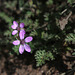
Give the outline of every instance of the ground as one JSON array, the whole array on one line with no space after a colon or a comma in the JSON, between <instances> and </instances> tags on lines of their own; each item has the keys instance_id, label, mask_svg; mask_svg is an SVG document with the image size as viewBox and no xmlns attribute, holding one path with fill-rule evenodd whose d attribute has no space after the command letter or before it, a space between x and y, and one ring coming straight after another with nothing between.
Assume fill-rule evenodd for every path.
<instances>
[{"instance_id":1,"label":"ground","mask_svg":"<svg viewBox=\"0 0 75 75\"><path fill-rule=\"evenodd\" d=\"M59 56L59 54L54 61L50 61L45 63L47 64L40 66L42 67L36 67L36 64L33 54L31 54L26 52L25 51L23 55L15 55L17 54L13 55L8 55L9 52L8 51L10 50L4 49L0 52L0 75L66 75L65 73L67 73L67 75L73 75L74 75L75 68L73 72L73 67L75 67L75 56L74 58L71 54L71 52L67 52L66 55L64 53L63 56Z\"/></svg>"}]
</instances>

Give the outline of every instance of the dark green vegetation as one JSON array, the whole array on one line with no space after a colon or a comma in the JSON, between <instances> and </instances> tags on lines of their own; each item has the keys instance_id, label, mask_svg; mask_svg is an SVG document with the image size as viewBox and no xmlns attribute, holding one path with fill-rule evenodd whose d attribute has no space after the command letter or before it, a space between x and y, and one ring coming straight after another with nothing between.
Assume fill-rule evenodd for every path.
<instances>
[{"instance_id":1,"label":"dark green vegetation","mask_svg":"<svg viewBox=\"0 0 75 75\"><path fill-rule=\"evenodd\" d=\"M33 36L34 39L33 40L30 44L32 51L31 53L34 54L36 60L37 66L42 66L40 65L45 64L45 60L46 61L54 60L58 53L60 55L64 53L69 50L71 50L73 51L73 55L75 55L75 51L74 53L75 47L75 17L73 18L72 19L72 15L75 15L75 4L74 0L63 0L65 1L59 0L13 0L11 1L9 0L1 3L0 13L0 17L3 22L6 22L4 23L5 24L1 23L0 32L0 48L2 45L6 45L12 49L10 52L10 54L14 54L15 53L19 54L18 47L19 46L14 46L12 45L12 41L15 40L15 36L12 36L11 33L13 30L11 28L12 23L14 20L18 22L18 23L23 22L24 22L25 26L25 29L27 33L26 36Z\"/></svg>"}]
</instances>

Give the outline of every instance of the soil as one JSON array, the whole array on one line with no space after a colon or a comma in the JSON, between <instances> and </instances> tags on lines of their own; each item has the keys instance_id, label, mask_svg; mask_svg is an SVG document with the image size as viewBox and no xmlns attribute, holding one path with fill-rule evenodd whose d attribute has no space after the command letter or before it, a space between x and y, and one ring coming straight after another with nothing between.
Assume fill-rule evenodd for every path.
<instances>
[{"instance_id":1,"label":"soil","mask_svg":"<svg viewBox=\"0 0 75 75\"><path fill-rule=\"evenodd\" d=\"M11 55L9 54L9 50L5 49L2 49L0 52L0 75L75 75L74 73L75 69L75 56L74 58L71 54L71 52L67 52L66 55L64 54L63 53L63 57L58 55L54 61L51 61L45 63L47 64L40 66L42 67L36 67L35 59L34 58L33 54L31 54L26 52L25 51L23 55L18 55L14 54L16 55Z\"/></svg>"}]
</instances>

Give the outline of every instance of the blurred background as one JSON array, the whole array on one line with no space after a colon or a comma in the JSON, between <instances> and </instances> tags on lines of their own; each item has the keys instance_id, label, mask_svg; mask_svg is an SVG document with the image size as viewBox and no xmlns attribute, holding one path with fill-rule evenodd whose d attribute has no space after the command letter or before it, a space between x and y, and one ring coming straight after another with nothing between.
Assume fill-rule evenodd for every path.
<instances>
[{"instance_id":1,"label":"blurred background","mask_svg":"<svg viewBox=\"0 0 75 75\"><path fill-rule=\"evenodd\" d=\"M70 73L67 72L68 70L73 68L75 65L75 1L73 0L63 0L65 1L59 0L0 0L0 75L58 75L62 73L67 73L67 75L72 75L74 74L74 70L70 71L72 72ZM12 36L11 34L13 30L12 28L11 30L11 26L13 23L13 21L17 21L18 23L23 22L25 25L26 36L31 36L35 39L33 41L29 43L30 46L32 50L31 53L24 52L23 55L20 55L18 50L19 46L14 46L12 45L12 41L14 41L16 36ZM72 57L72 62L71 60L68 60L66 63L66 59L71 59L71 58L66 58L66 56L68 56ZM42 66L40 67L35 67L37 66ZM47 64L44 63L46 62ZM46 65L43 65L44 64Z\"/></svg>"}]
</instances>

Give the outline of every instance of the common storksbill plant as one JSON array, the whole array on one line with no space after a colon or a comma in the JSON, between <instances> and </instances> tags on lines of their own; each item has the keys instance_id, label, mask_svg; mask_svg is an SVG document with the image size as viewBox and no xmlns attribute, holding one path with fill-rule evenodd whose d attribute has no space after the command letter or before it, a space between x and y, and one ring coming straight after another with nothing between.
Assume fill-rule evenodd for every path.
<instances>
[{"instance_id":1,"label":"common storksbill plant","mask_svg":"<svg viewBox=\"0 0 75 75\"><path fill-rule=\"evenodd\" d=\"M13 25L11 27L12 29L16 29L12 32L12 35L14 35L18 33L19 34L18 38L19 37L17 40L13 41L13 45L20 45L19 49L19 53L22 54L23 54L24 50L24 48L27 52L31 52L31 49L29 45L25 43L31 42L33 39L34 38L30 36L25 38L25 35L26 33L24 29L24 23L20 23L20 27L16 21L13 21Z\"/></svg>"}]
</instances>

